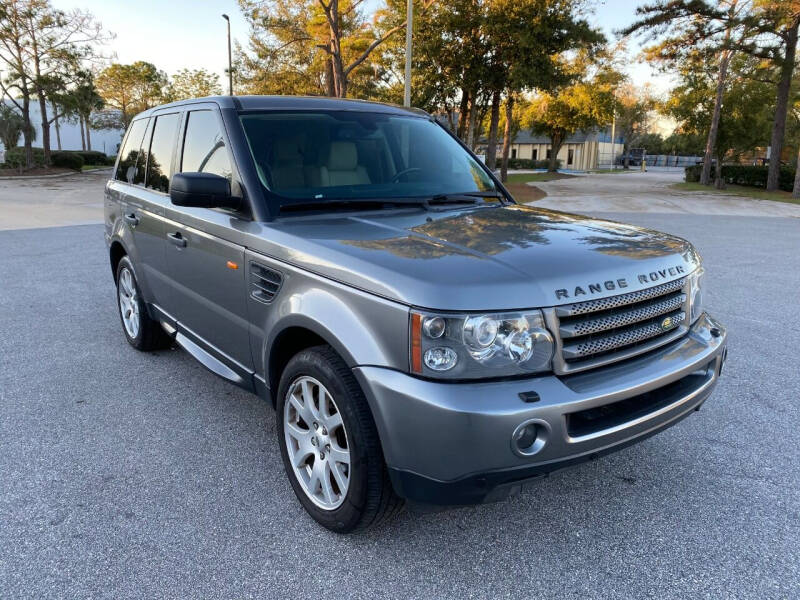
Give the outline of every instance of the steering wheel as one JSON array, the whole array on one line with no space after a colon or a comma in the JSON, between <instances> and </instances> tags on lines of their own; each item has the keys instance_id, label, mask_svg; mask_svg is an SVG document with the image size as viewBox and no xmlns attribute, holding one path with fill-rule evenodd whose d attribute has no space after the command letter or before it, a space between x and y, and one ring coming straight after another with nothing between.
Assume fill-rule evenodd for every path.
<instances>
[{"instance_id":1,"label":"steering wheel","mask_svg":"<svg viewBox=\"0 0 800 600\"><path fill-rule=\"evenodd\" d=\"M411 167L413 168L408 168L401 171L397 173L391 178L390 183L394 183L398 182L400 178L404 175L414 172L422 171L422 168Z\"/></svg>"}]
</instances>

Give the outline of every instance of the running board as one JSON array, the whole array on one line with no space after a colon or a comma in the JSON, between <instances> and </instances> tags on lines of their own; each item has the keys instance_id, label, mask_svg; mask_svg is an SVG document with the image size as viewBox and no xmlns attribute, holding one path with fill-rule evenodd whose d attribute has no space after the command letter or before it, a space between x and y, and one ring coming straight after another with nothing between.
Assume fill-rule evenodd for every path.
<instances>
[{"instance_id":1,"label":"running board","mask_svg":"<svg viewBox=\"0 0 800 600\"><path fill-rule=\"evenodd\" d=\"M251 383L246 381L238 374L180 332L176 332L175 339L177 344L191 355L210 371L215 374L242 387L248 388L253 387Z\"/></svg>"}]
</instances>

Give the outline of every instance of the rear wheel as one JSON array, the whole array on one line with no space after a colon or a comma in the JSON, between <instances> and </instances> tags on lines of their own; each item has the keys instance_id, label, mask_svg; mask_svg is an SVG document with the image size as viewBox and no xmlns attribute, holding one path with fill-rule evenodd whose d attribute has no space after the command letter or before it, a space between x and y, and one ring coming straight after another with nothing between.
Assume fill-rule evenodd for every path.
<instances>
[{"instance_id":1,"label":"rear wheel","mask_svg":"<svg viewBox=\"0 0 800 600\"><path fill-rule=\"evenodd\" d=\"M128 256L123 256L117 267L117 295L118 307L124 334L128 342L134 347L142 351L149 351L168 347L172 341L158 322L150 318L140 292L132 264Z\"/></svg>"},{"instance_id":2,"label":"rear wheel","mask_svg":"<svg viewBox=\"0 0 800 600\"><path fill-rule=\"evenodd\" d=\"M318 522L332 531L346 533L375 525L402 509L402 501L395 495L389 479L374 422L365 398L350 370L337 354L328 346L319 346L302 351L290 360L281 377L277 410L278 437L285 468L295 493L309 514Z\"/></svg>"}]
</instances>

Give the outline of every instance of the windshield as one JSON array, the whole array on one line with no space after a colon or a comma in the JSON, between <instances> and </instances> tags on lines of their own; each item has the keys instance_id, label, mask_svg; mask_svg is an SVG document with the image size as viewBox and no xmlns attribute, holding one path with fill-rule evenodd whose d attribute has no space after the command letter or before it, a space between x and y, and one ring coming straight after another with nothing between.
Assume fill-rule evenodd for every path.
<instances>
[{"instance_id":1,"label":"windshield","mask_svg":"<svg viewBox=\"0 0 800 600\"><path fill-rule=\"evenodd\" d=\"M486 171L443 129L426 118L354 111L270 112L242 113L241 119L261 183L276 196L281 206L311 201L408 198L495 191L494 183Z\"/></svg>"}]
</instances>

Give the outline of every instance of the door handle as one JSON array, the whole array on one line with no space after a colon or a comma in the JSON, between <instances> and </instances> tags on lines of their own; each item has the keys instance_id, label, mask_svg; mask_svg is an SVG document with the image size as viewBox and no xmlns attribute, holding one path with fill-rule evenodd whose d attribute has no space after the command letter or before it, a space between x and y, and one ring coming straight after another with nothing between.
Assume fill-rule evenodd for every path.
<instances>
[{"instance_id":1,"label":"door handle","mask_svg":"<svg viewBox=\"0 0 800 600\"><path fill-rule=\"evenodd\" d=\"M133 227L134 227L139 224L139 219L136 215L135 213L129 213L123 215L124 220L128 223Z\"/></svg>"},{"instance_id":2,"label":"door handle","mask_svg":"<svg viewBox=\"0 0 800 600\"><path fill-rule=\"evenodd\" d=\"M180 232L168 233L167 236L171 243L179 247L187 247L187 242L186 238L184 238Z\"/></svg>"}]
</instances>

